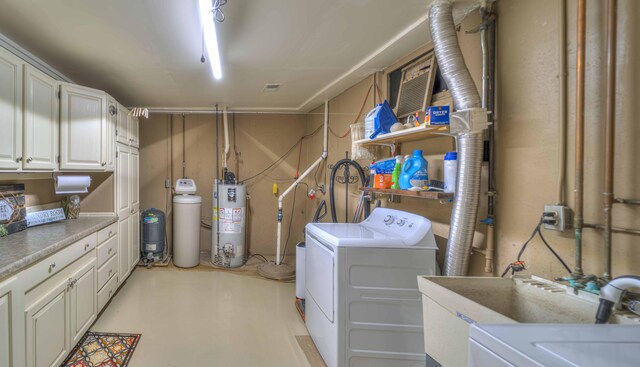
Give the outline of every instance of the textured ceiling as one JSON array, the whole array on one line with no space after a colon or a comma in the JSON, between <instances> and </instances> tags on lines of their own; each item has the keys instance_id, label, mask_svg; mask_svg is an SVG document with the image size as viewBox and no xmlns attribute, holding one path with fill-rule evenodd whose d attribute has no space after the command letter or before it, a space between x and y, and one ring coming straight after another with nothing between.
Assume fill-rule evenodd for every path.
<instances>
[{"instance_id":1,"label":"textured ceiling","mask_svg":"<svg viewBox=\"0 0 640 367\"><path fill-rule=\"evenodd\" d=\"M105 90L126 105L157 107L209 107L218 102L236 108L308 110L374 71L382 68L428 41L426 14L429 0L231 0L224 6L225 22L217 25L224 79L216 81L211 77L209 65L201 64L201 31L196 0L0 0L0 32L78 83ZM261 92L266 83L282 83L280 90L274 93Z\"/></svg>"}]
</instances>

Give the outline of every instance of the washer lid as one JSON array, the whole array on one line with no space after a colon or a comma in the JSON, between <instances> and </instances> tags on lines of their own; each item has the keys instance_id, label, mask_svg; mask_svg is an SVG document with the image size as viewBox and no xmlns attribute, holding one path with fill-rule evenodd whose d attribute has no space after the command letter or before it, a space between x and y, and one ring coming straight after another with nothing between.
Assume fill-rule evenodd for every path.
<instances>
[{"instance_id":1,"label":"washer lid","mask_svg":"<svg viewBox=\"0 0 640 367\"><path fill-rule=\"evenodd\" d=\"M186 204L200 204L202 201L202 197L194 195L175 195L173 199L173 203Z\"/></svg>"},{"instance_id":2,"label":"washer lid","mask_svg":"<svg viewBox=\"0 0 640 367\"><path fill-rule=\"evenodd\" d=\"M378 231L373 230L359 224L343 223L311 223L306 226L307 233L317 238L322 242L331 245L340 247L344 246L353 247L408 247L414 245L407 243L398 237L393 237Z\"/></svg>"}]
</instances>

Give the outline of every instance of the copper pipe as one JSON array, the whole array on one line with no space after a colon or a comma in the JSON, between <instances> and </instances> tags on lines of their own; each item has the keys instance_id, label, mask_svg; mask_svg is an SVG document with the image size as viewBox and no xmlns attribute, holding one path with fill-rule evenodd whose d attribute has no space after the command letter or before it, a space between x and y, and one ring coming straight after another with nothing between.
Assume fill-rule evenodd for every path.
<instances>
[{"instance_id":1,"label":"copper pipe","mask_svg":"<svg viewBox=\"0 0 640 367\"><path fill-rule=\"evenodd\" d=\"M586 25L586 0L578 0L577 39L576 78L576 126L575 149L575 213L574 220L575 242L575 261L574 276L579 277L583 275L582 264L582 240L584 185L584 114L585 92L585 59Z\"/></svg>"},{"instance_id":2,"label":"copper pipe","mask_svg":"<svg viewBox=\"0 0 640 367\"><path fill-rule=\"evenodd\" d=\"M629 199L619 198L615 198L614 201L614 203L624 204L631 205L640 205L640 199Z\"/></svg>"},{"instance_id":3,"label":"copper pipe","mask_svg":"<svg viewBox=\"0 0 640 367\"><path fill-rule=\"evenodd\" d=\"M610 230L613 233L629 234L632 235L640 236L640 229L632 229L616 227L611 227ZM592 224L586 223L582 225L585 228L591 228L599 230L604 230L604 225L602 224Z\"/></svg>"},{"instance_id":4,"label":"copper pipe","mask_svg":"<svg viewBox=\"0 0 640 367\"><path fill-rule=\"evenodd\" d=\"M604 213L604 231L603 235L604 241L604 269L603 278L610 281L612 270L612 214L614 182L614 155L615 133L615 97L616 59L617 15L617 0L609 0L607 12L607 69L606 92L605 133L605 152L604 175L603 209Z\"/></svg>"}]
</instances>

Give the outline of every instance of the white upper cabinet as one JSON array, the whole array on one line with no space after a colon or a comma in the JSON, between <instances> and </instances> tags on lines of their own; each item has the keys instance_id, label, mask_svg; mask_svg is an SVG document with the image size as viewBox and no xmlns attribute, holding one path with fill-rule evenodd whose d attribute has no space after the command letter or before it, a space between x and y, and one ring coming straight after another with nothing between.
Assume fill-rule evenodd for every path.
<instances>
[{"instance_id":1,"label":"white upper cabinet","mask_svg":"<svg viewBox=\"0 0 640 367\"><path fill-rule=\"evenodd\" d=\"M59 101L58 96L59 82L30 66L25 64L24 73L24 126L23 130L24 136L23 157L22 164L24 169L53 170L57 168L57 159L59 152Z\"/></svg>"},{"instance_id":2,"label":"white upper cabinet","mask_svg":"<svg viewBox=\"0 0 640 367\"><path fill-rule=\"evenodd\" d=\"M102 91L65 83L60 86L61 94L60 162L60 169L68 170L103 171L107 164L106 140L107 130L107 101L106 94Z\"/></svg>"},{"instance_id":3,"label":"white upper cabinet","mask_svg":"<svg viewBox=\"0 0 640 367\"><path fill-rule=\"evenodd\" d=\"M0 47L0 169L9 170L17 170L21 168L22 164L22 89L23 84L22 73L24 62L17 57Z\"/></svg>"},{"instance_id":4,"label":"white upper cabinet","mask_svg":"<svg viewBox=\"0 0 640 367\"><path fill-rule=\"evenodd\" d=\"M117 105L117 116L116 137L116 141L123 144L129 144L130 135L129 134L129 122L130 116L128 115L129 111L122 105Z\"/></svg>"},{"instance_id":5,"label":"white upper cabinet","mask_svg":"<svg viewBox=\"0 0 640 367\"><path fill-rule=\"evenodd\" d=\"M130 140L129 144L134 147L137 148L139 147L139 121L138 117L135 117L131 116L130 119L130 128L129 133L130 137L129 140Z\"/></svg>"},{"instance_id":6,"label":"white upper cabinet","mask_svg":"<svg viewBox=\"0 0 640 367\"><path fill-rule=\"evenodd\" d=\"M116 161L115 154L116 134L118 114L119 114L117 101L110 96L107 96L107 125L105 142L106 146L106 171L115 171Z\"/></svg>"}]
</instances>

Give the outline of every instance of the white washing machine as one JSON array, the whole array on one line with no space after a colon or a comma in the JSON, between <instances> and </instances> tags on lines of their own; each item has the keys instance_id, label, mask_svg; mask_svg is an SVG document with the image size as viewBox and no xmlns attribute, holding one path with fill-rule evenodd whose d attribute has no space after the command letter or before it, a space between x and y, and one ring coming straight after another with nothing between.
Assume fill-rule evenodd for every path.
<instances>
[{"instance_id":1,"label":"white washing machine","mask_svg":"<svg viewBox=\"0 0 640 367\"><path fill-rule=\"evenodd\" d=\"M311 223L306 226L305 292L306 298L306 326L327 366L408 367L426 366L425 358L421 298L416 279L420 275L437 275L436 254L437 248L430 221L421 216L387 208L376 208L366 220L358 224L342 223Z\"/></svg>"}]
</instances>

